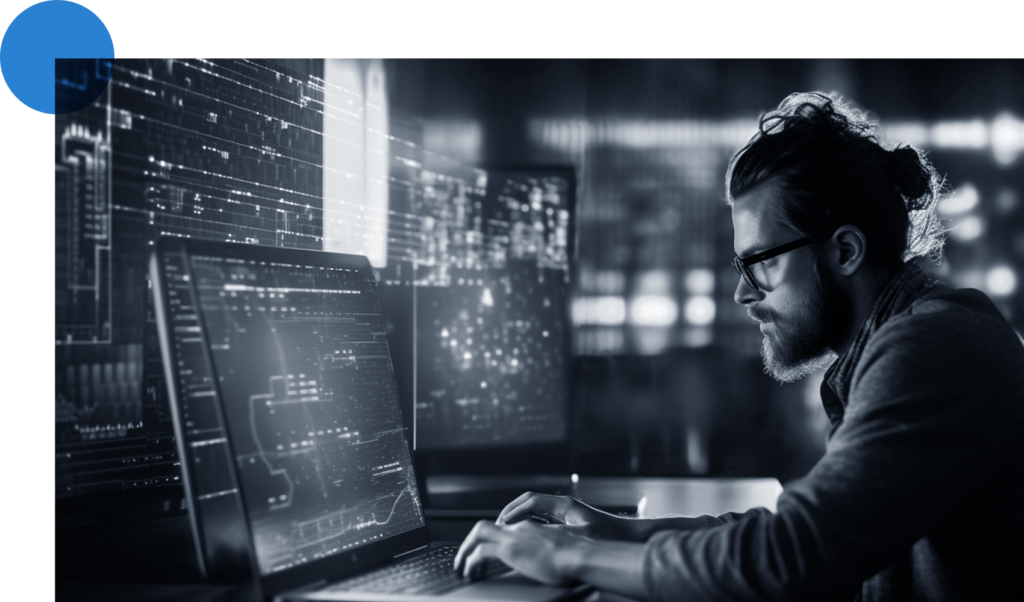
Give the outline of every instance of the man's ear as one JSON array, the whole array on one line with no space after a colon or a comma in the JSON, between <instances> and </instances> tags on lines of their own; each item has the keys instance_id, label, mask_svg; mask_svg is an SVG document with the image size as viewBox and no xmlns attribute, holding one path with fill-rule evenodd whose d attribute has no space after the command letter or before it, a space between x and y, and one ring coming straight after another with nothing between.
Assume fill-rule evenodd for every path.
<instances>
[{"instance_id":1,"label":"man's ear","mask_svg":"<svg viewBox=\"0 0 1024 602\"><path fill-rule=\"evenodd\" d=\"M837 229L829 240L833 251L829 254L833 264L832 268L838 274L849 276L855 273L865 261L867 242L863 232L853 225L844 225Z\"/></svg>"}]
</instances>

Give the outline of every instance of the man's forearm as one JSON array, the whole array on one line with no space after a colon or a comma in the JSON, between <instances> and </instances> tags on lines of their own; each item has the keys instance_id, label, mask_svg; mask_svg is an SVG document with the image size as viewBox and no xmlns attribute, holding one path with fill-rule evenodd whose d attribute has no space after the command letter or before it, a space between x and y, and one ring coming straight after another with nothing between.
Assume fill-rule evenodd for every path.
<instances>
[{"instance_id":1,"label":"man's forearm","mask_svg":"<svg viewBox=\"0 0 1024 602\"><path fill-rule=\"evenodd\" d=\"M624 523L626 534L625 540L637 542L643 542L650 538L656 532L668 530L678 530L687 531L714 527L731 521L726 517L706 516L692 517L671 516L665 517L642 519L627 519Z\"/></svg>"},{"instance_id":2,"label":"man's forearm","mask_svg":"<svg viewBox=\"0 0 1024 602\"><path fill-rule=\"evenodd\" d=\"M563 573L570 578L593 585L600 589L639 599L646 599L647 595L643 573L644 544L639 543L589 540L575 545L558 553L561 557L554 560L561 566Z\"/></svg>"}]
</instances>

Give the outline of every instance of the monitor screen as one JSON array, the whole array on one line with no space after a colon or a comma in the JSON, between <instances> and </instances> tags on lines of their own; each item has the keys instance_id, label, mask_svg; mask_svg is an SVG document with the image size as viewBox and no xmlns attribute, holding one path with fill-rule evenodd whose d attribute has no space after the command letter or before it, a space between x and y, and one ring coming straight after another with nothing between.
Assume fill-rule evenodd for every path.
<instances>
[{"instance_id":1,"label":"monitor screen","mask_svg":"<svg viewBox=\"0 0 1024 602\"><path fill-rule=\"evenodd\" d=\"M265 576L425 526L422 513L373 276L368 264L317 257L313 262L301 260L322 254L244 247L237 254L192 253L189 258L190 278L197 298L205 343L209 349L260 572Z\"/></svg>"},{"instance_id":2,"label":"monitor screen","mask_svg":"<svg viewBox=\"0 0 1024 602\"><path fill-rule=\"evenodd\" d=\"M391 322L398 376L402 393L411 398L414 449L418 451L447 450L562 443L566 440L571 354L570 324L567 307L574 236L574 172L572 168L466 169L424 153L408 158L411 149L393 148L391 205L413 227L389 246L388 265L381 267L381 296Z\"/></svg>"},{"instance_id":3,"label":"monitor screen","mask_svg":"<svg viewBox=\"0 0 1024 602\"><path fill-rule=\"evenodd\" d=\"M456 258L448 273L447 286L427 286L418 291L416 308L418 368L415 407L417 449L430 449L522 444L561 441L566 437L568 391L569 327L566 311L569 282L570 181L564 176L489 171L486 195L473 206L475 215L467 216L465 237L480 239L479 260L471 262Z\"/></svg>"}]
</instances>

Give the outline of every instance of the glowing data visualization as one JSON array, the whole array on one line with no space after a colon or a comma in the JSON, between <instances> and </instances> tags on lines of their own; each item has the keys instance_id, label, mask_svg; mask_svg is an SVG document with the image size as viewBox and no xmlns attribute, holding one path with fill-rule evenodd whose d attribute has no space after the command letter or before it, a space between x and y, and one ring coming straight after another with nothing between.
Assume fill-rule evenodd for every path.
<instances>
[{"instance_id":1,"label":"glowing data visualization","mask_svg":"<svg viewBox=\"0 0 1024 602\"><path fill-rule=\"evenodd\" d=\"M260 569L265 575L424 525L373 275L367 270L192 256L192 272L227 421Z\"/></svg>"},{"instance_id":2,"label":"glowing data visualization","mask_svg":"<svg viewBox=\"0 0 1024 602\"><path fill-rule=\"evenodd\" d=\"M56 493L60 496L181 484L147 269L148 257L161 235L366 255L378 277L401 399L416 444L425 448L556 440L564 437L569 321L565 310L573 245L574 179L570 170L484 170L425 150L422 121L388 110L385 66L381 61L200 59L121 59L92 66L112 76L106 90L90 107L55 118ZM280 373L281 382L259 378L267 396L292 382Z\"/></svg>"},{"instance_id":3,"label":"glowing data visualization","mask_svg":"<svg viewBox=\"0 0 1024 602\"><path fill-rule=\"evenodd\" d=\"M400 296L403 289L416 288L401 304L388 305L413 317L394 333L395 340L414 349L412 384L415 450L426 450L557 442L566 437L568 402L569 323L567 310L573 242L574 178L564 170L474 170L398 145L392 145L392 209L412 217L393 221L388 266L381 270L382 298Z\"/></svg>"},{"instance_id":4,"label":"glowing data visualization","mask_svg":"<svg viewBox=\"0 0 1024 602\"><path fill-rule=\"evenodd\" d=\"M56 262L56 491L58 496L181 484L145 265L158 236L169 235L315 249L322 249L322 113L324 93L322 62L310 61L305 73L272 61L230 60L97 60L94 68L112 74L106 90L95 103L77 112L55 116Z\"/></svg>"}]
</instances>

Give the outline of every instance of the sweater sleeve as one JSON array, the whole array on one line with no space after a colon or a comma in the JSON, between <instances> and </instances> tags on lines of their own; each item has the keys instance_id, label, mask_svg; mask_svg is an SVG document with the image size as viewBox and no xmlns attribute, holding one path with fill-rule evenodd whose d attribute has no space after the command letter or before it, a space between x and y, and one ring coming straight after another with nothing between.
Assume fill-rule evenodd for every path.
<instances>
[{"instance_id":1,"label":"sweater sleeve","mask_svg":"<svg viewBox=\"0 0 1024 602\"><path fill-rule=\"evenodd\" d=\"M658 532L647 541L644 554L644 580L649 597L656 600L709 600L824 599L851 594L860 583L887 565L945 519L977 488L1015 433L1020 434L1020 393L1006 394L1021 383L1006 356L1007 345L986 345L987 329L976 320L960 328L949 328L949 322L916 317L884 325L869 341L853 374L845 417L828 444L825 455L807 476L788 487L779 498L776 513L753 513L705 530ZM1020 362L1020 353L1012 352L1009 360Z\"/></svg>"}]
</instances>

